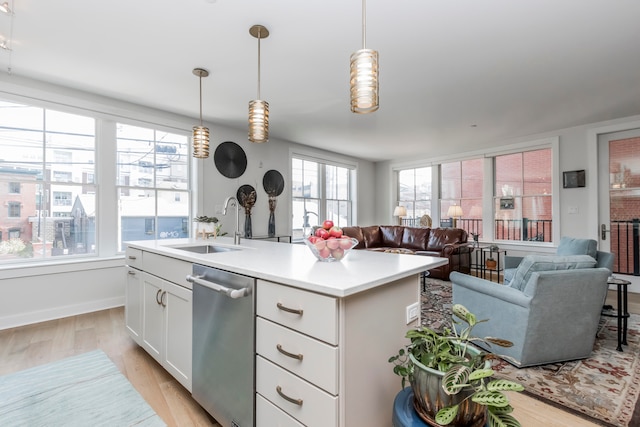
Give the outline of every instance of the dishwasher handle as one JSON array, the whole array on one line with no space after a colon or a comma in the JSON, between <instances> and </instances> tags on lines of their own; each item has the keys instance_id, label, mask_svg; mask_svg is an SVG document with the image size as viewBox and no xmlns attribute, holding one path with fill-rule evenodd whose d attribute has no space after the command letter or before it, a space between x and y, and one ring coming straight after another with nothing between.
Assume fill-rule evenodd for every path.
<instances>
[{"instance_id":1,"label":"dishwasher handle","mask_svg":"<svg viewBox=\"0 0 640 427\"><path fill-rule=\"evenodd\" d=\"M202 276L197 276L187 275L185 279L189 282L201 285L207 287L234 299L245 297L251 294L251 288L232 289L211 281L207 280L203 280Z\"/></svg>"}]
</instances>

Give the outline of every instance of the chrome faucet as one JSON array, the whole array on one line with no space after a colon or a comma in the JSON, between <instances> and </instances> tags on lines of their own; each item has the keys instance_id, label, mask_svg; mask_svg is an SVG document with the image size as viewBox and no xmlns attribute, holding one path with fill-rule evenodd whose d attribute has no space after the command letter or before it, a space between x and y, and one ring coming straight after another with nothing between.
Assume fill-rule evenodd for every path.
<instances>
[{"instance_id":1,"label":"chrome faucet","mask_svg":"<svg viewBox=\"0 0 640 427\"><path fill-rule=\"evenodd\" d=\"M230 195L225 201L223 211L223 215L227 215L227 209L230 203L236 208L236 225L234 235L234 244L239 245L240 243L240 238L239 221L240 213L239 208L239 204L236 198Z\"/></svg>"}]
</instances>

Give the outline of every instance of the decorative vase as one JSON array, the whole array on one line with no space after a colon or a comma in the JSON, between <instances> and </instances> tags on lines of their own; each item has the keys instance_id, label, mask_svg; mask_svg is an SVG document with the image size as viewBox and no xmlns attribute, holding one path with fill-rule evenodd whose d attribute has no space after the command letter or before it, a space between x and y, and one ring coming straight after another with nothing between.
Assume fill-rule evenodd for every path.
<instances>
[{"instance_id":1,"label":"decorative vase","mask_svg":"<svg viewBox=\"0 0 640 427\"><path fill-rule=\"evenodd\" d=\"M276 197L270 196L269 199L268 204L269 202L269 208L270 212L268 224L268 236L270 237L274 237L275 235L275 212L276 204L277 200Z\"/></svg>"},{"instance_id":2,"label":"decorative vase","mask_svg":"<svg viewBox=\"0 0 640 427\"><path fill-rule=\"evenodd\" d=\"M458 414L449 426L462 427L479 427L485 425L487 407L466 398L473 392L464 390L454 395L447 395L442 387L442 380L445 373L425 366L415 359L412 354L408 354L414 367L410 383L414 394L414 407L418 415L429 425L436 425L435 418L438 411L444 407L459 404ZM468 348L468 352L476 352L476 349Z\"/></svg>"},{"instance_id":3,"label":"decorative vase","mask_svg":"<svg viewBox=\"0 0 640 427\"><path fill-rule=\"evenodd\" d=\"M244 232L244 237L250 239L252 238L252 231L251 214L247 213L245 217Z\"/></svg>"}]
</instances>

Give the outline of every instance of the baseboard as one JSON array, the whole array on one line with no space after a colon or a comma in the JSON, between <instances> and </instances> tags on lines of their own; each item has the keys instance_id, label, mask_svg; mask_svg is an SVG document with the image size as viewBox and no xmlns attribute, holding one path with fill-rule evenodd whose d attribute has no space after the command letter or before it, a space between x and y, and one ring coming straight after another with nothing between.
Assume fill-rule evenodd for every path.
<instances>
[{"instance_id":1,"label":"baseboard","mask_svg":"<svg viewBox=\"0 0 640 427\"><path fill-rule=\"evenodd\" d=\"M47 310L35 311L12 316L0 317L0 330L27 325L87 313L116 307L123 306L125 301L124 296L92 301L80 304L53 308Z\"/></svg>"}]
</instances>

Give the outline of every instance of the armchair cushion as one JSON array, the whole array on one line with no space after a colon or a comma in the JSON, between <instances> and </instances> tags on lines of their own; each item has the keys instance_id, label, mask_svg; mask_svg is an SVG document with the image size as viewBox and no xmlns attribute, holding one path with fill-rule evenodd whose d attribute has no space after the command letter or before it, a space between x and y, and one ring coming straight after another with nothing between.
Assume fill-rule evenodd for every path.
<instances>
[{"instance_id":1,"label":"armchair cushion","mask_svg":"<svg viewBox=\"0 0 640 427\"><path fill-rule=\"evenodd\" d=\"M594 268L596 264L596 259L588 255L551 256L531 255L526 255L517 268L513 277L509 282L509 286L515 289L522 290L528 282L531 275L535 272L557 270L579 269L586 268Z\"/></svg>"},{"instance_id":2,"label":"armchair cushion","mask_svg":"<svg viewBox=\"0 0 640 427\"><path fill-rule=\"evenodd\" d=\"M588 255L595 259L597 251L597 244L596 240L590 239L583 239L567 237L562 237L556 252L556 255Z\"/></svg>"}]
</instances>

